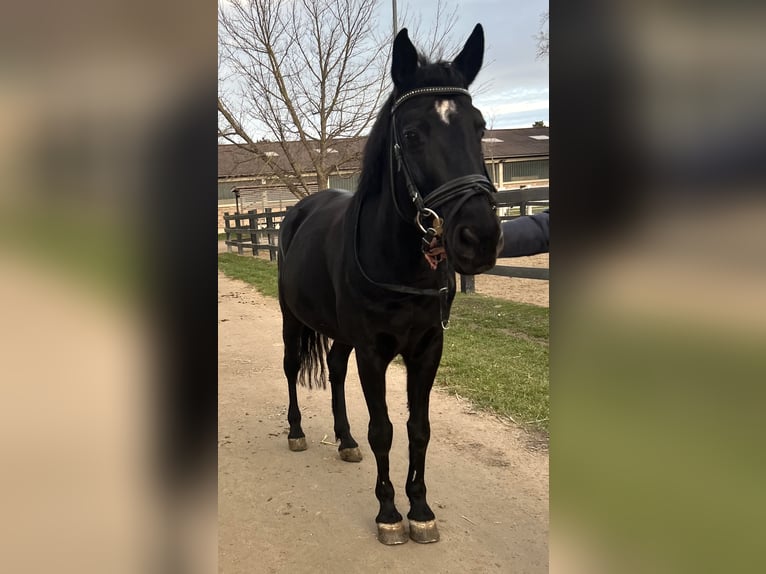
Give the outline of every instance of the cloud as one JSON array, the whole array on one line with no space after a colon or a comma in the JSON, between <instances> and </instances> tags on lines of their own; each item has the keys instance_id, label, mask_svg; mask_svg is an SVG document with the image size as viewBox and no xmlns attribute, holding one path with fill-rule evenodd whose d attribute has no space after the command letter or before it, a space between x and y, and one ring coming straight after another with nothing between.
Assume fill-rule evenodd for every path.
<instances>
[{"instance_id":1,"label":"cloud","mask_svg":"<svg viewBox=\"0 0 766 574\"><path fill-rule=\"evenodd\" d=\"M549 113L549 92L547 88L528 88L509 90L501 92L495 91L480 94L475 97L475 104L482 112L488 124L494 128L529 127L535 121L540 120L547 121Z\"/></svg>"}]
</instances>

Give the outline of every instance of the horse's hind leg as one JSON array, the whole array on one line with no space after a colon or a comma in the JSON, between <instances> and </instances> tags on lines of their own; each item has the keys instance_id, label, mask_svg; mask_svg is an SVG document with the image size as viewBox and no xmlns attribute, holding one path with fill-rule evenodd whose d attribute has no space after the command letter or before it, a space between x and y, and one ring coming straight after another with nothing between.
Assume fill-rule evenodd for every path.
<instances>
[{"instance_id":1,"label":"horse's hind leg","mask_svg":"<svg viewBox=\"0 0 766 574\"><path fill-rule=\"evenodd\" d=\"M304 327L287 309L283 307L283 331L284 353L283 366L288 385L289 398L288 415L289 428L288 444L291 451L302 451L307 449L307 443L301 425L301 414L298 406L297 395L297 380L300 367L300 354L301 334Z\"/></svg>"},{"instance_id":2,"label":"horse's hind leg","mask_svg":"<svg viewBox=\"0 0 766 574\"><path fill-rule=\"evenodd\" d=\"M335 341L332 345L327 357L327 361L332 393L332 408L334 419L334 428L336 439L340 441L339 454L341 459L348 462L358 462L362 460L362 456L358 444L351 435L349 422L347 416L345 397L345 381L350 353L353 347Z\"/></svg>"}]
</instances>

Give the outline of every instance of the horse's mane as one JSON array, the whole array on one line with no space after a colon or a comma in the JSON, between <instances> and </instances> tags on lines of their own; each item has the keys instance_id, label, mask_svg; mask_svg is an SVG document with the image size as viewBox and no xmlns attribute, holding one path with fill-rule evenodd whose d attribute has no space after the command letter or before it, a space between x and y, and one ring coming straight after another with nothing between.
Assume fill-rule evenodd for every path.
<instances>
[{"instance_id":1,"label":"horse's mane","mask_svg":"<svg viewBox=\"0 0 766 574\"><path fill-rule=\"evenodd\" d=\"M389 176L385 168L387 164L386 158L389 153L389 142L391 123L390 109L394 101L400 94L395 88L380 109L367 139L363 154L361 174L357 190L357 194L375 194L380 189L383 182ZM447 61L430 62L424 55L419 54L419 66L413 78L401 93L420 87L444 86L467 87L462 74Z\"/></svg>"}]
</instances>

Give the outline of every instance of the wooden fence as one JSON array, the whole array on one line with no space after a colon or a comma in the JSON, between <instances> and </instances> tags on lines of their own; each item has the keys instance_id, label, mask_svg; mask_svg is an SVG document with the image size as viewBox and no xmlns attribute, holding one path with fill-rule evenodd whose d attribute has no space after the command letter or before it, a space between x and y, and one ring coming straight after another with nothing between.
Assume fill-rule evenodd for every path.
<instances>
[{"instance_id":1,"label":"wooden fence","mask_svg":"<svg viewBox=\"0 0 766 574\"><path fill-rule=\"evenodd\" d=\"M279 224L287 211L279 211L275 212L270 208L265 208L260 214L257 209L250 210L244 213L229 214L228 212L224 213L224 223L225 227L227 251L232 252L235 246L239 255L243 255L246 249L252 252L252 256L258 256L261 250L268 251L270 261L277 261Z\"/></svg>"},{"instance_id":2,"label":"wooden fence","mask_svg":"<svg viewBox=\"0 0 766 574\"><path fill-rule=\"evenodd\" d=\"M255 208L245 213L224 214L227 250L231 253L235 247L241 256L247 250L257 257L261 250L268 251L270 260L275 261L277 256L279 225L287 211L273 211L269 207L259 213ZM498 209L519 207L519 215L501 215L500 220L506 220L528 214L533 206L547 206L549 197L549 187L541 187L497 192ZM545 280L549 279L549 268L523 267L499 265L485 273L499 276ZM474 276L460 276L460 290L465 293L474 293Z\"/></svg>"}]
</instances>

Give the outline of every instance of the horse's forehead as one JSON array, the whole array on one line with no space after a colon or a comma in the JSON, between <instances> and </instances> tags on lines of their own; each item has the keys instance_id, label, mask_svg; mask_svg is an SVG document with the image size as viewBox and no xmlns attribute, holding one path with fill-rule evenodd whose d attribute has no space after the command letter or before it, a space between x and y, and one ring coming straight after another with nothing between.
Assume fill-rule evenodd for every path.
<instances>
[{"instance_id":1,"label":"horse's forehead","mask_svg":"<svg viewBox=\"0 0 766 574\"><path fill-rule=\"evenodd\" d=\"M451 116L457 113L457 107L453 99L436 99L434 105L435 111L442 122L449 125Z\"/></svg>"}]
</instances>

